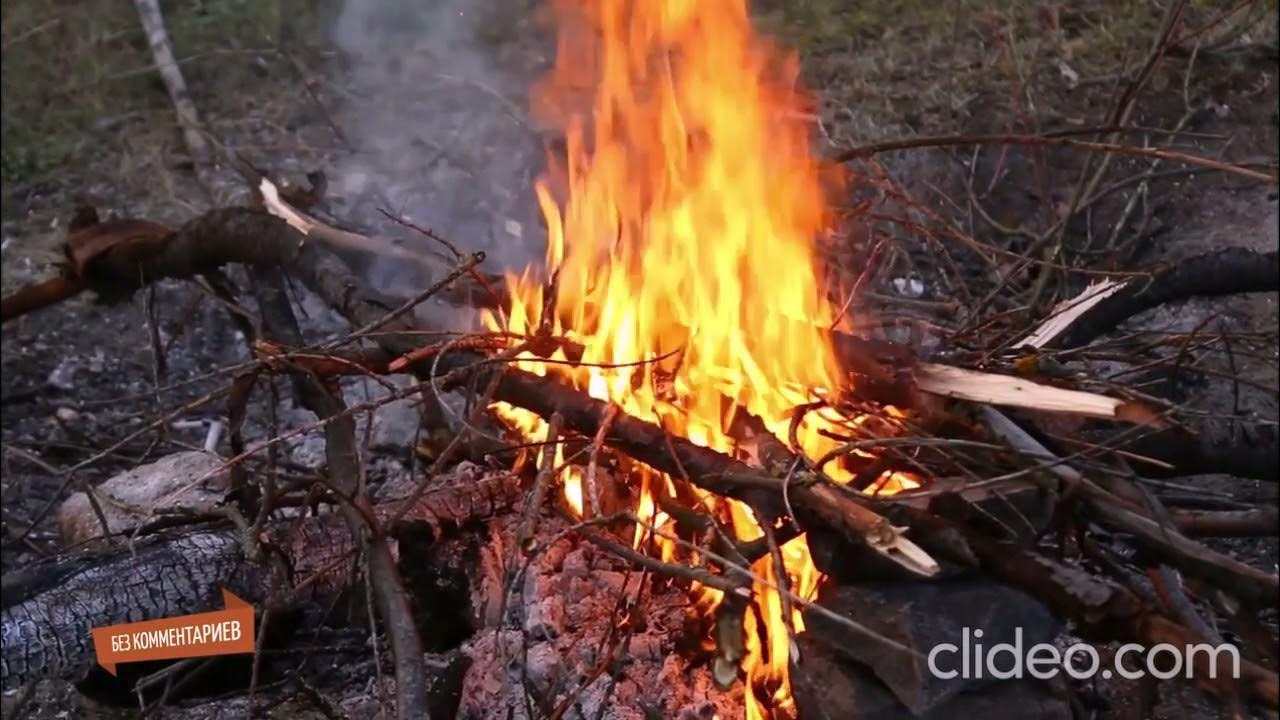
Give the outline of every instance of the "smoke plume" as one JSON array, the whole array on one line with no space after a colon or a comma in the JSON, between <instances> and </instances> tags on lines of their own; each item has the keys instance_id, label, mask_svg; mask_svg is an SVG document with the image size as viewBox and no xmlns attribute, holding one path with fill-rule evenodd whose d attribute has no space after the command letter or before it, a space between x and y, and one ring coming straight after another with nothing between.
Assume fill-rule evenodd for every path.
<instances>
[{"instance_id":1,"label":"smoke plume","mask_svg":"<svg viewBox=\"0 0 1280 720\"><path fill-rule=\"evenodd\" d=\"M336 116L350 149L336 164L330 186L351 217L422 249L437 249L430 240L393 226L376 211L382 207L438 232L465 251L485 250L489 271L519 269L542 256L543 231L533 198L533 183L543 164L542 146L527 112L529 88L548 63L546 33L535 25L535 5L528 0L346 0L334 24L333 37L346 65L342 86L348 91ZM422 280L402 262L383 261L372 268L373 281L386 289L403 289Z\"/></svg>"}]
</instances>

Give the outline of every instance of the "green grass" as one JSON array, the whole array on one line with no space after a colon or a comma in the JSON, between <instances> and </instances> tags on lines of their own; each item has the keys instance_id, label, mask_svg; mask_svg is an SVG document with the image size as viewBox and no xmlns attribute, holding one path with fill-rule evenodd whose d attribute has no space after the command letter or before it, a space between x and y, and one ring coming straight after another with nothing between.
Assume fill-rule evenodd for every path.
<instances>
[{"instance_id":1,"label":"green grass","mask_svg":"<svg viewBox=\"0 0 1280 720\"><path fill-rule=\"evenodd\" d=\"M1084 0L1076 3L1033 0L753 0L762 27L802 54L808 84L822 94L824 115L840 141L867 140L864 130L839 130L841 118L868 117L883 131L955 129L976 109L991 117L1038 116L1052 124L1093 114L1109 97L1116 74L1141 62L1162 19L1162 7L1147 0ZM173 109L151 65L151 57L132 3L127 0L3 0L0 24L0 94L0 181L8 185L40 182L96 154L176 142ZM322 45L327 18L339 0L169 0L162 3L176 54L199 110L204 116L257 117L253 102L269 102L282 83L297 83L290 61L271 51L281 43L288 47ZM512 18L550 0L507 0L511 5L480 23L478 42L495 44L516 31ZM1259 0L1240 34L1262 24L1272 33L1278 0ZM1198 27L1225 7L1221 0L1192 0L1187 26ZM1074 72L1084 84L1079 92L1069 87L1063 72ZM1181 81L1172 75L1152 79L1153 88Z\"/></svg>"},{"instance_id":2,"label":"green grass","mask_svg":"<svg viewBox=\"0 0 1280 720\"><path fill-rule=\"evenodd\" d=\"M832 106L921 131L960 125L971 104L990 116L1015 117L1026 114L1057 121L1082 119L1071 115L1108 101L1118 74L1143 62L1163 21L1165 4L1139 0L1085 0L1081 2L1050 2L1046 0L757 0L755 6L762 26L804 57L807 82L821 91L831 115ZM1273 33L1278 0L1262 0L1214 30L1235 37ZM1199 28L1230 6L1217 0L1190 0L1184 28ZM1180 76L1153 78L1154 86L1181 81ZM1159 72L1180 73L1179 63L1170 63Z\"/></svg>"},{"instance_id":3,"label":"green grass","mask_svg":"<svg viewBox=\"0 0 1280 720\"><path fill-rule=\"evenodd\" d=\"M6 184L36 182L93 153L115 133L173 132L172 108L157 75L151 69L151 55L133 5L126 0L89 0L53 2L46 0L4 0L0 34L3 45L0 78L3 107L0 116L0 179ZM174 50L198 107L209 105L200 101L220 97L219 93L248 94L261 87L266 76L292 72L280 57L270 52L283 38L286 42L314 31L321 3L280 0L182 0L162 3Z\"/></svg>"}]
</instances>

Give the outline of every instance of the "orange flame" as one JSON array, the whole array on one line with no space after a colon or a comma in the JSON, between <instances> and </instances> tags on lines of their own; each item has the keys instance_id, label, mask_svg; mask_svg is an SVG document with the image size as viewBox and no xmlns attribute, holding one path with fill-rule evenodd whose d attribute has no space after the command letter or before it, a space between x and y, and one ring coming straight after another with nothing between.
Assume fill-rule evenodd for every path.
<instances>
[{"instance_id":1,"label":"orange flame","mask_svg":"<svg viewBox=\"0 0 1280 720\"><path fill-rule=\"evenodd\" d=\"M726 432L736 409L745 407L781 438L789 437L789 410L839 383L837 364L824 331L834 316L814 276L813 240L828 224L827 192L840 178L823 178L801 112L805 99L796 88L797 63L754 33L744 0L556 0L560 31L556 67L534 95L539 116L565 131L565 157L551 157L552 172L535 187L548 230L547 266L556 273L555 296L549 299L532 273L509 278L514 303L504 319L486 315L487 326L530 335L543 324L583 345L582 366L545 363L526 353L518 366L541 375L555 373L593 396L705 446L727 452L734 444ZM769 557L752 568L763 580L752 589L766 628L757 628L756 613L747 612L747 716L751 718L793 714L788 673L790 629L803 629L798 607L786 619ZM781 548L791 590L806 600L815 597L820 579L803 536ZM747 506L704 496L707 511L726 517L741 540L762 534ZM836 444L817 432L825 421L815 412L799 426L798 440L807 454L815 458ZM529 413L498 402L494 408L533 441L546 439L547 425ZM579 515L589 512L591 493L580 470L562 471L566 499ZM645 471L636 514L659 527L668 521L655 507L650 484L670 480ZM719 599L702 587L701 609ZM670 542L658 542L665 559L675 554ZM638 528L633 542L639 548L648 535ZM547 298L555 311L542 317Z\"/></svg>"}]
</instances>

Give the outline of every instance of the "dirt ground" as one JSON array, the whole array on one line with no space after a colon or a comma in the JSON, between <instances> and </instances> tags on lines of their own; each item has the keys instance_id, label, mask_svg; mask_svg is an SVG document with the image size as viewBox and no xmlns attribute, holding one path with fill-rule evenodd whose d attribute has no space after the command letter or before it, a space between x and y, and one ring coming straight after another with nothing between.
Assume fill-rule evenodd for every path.
<instances>
[{"instance_id":1,"label":"dirt ground","mask_svg":"<svg viewBox=\"0 0 1280 720\"><path fill-rule=\"evenodd\" d=\"M520 267L540 253L541 234L531 192L545 134L528 113L528 88L551 59L547 17L535 0L482 3L442 0L428 11L410 0L383 3L177 0L164 4L177 54L210 139L292 179L319 168L330 177L329 213L354 226L418 243L376 212L384 206L434 228L465 248L487 251L495 270ZM1030 133L1104 125L1118 95L1149 55L1166 8L1159 2L969 0L841 3L836 0L759 0L758 23L800 54L824 153L888 139L966 133ZM5 291L55 273L67 221L75 204L89 200L103 211L177 224L209 207L243 201L239 178L226 166L215 168L212 195L197 183L132 7L114 0L51 3L14 0L3 5L3 145L0 272ZM227 314L186 283L162 283L155 291L110 307L82 296L5 325L0 360L4 544L0 564L6 572L54 549L54 528L43 510L65 495L63 472L150 421L159 408L176 408L226 383L215 371L247 357ZM910 322L927 348L930 324L960 325L961 283L980 296L1013 268L969 267L958 279L936 253L951 231L1016 254L1044 251L1032 242L1068 208L1084 174L1103 160L1072 149L987 147L905 150L854 167L846 224L826 243L833 289L857 277L878 241L893 248L874 275L868 311ZM1198 0L1190 3L1184 29L1204 31L1160 60L1137 95L1126 142L1165 147L1276 172L1280 131L1275 0L1238 5ZM1059 256L1095 270L1143 268L1231 245L1274 251L1279 243L1277 188L1226 174L1134 157L1111 158L1095 202L1068 221ZM1280 412L1276 346L1277 297L1268 294L1195 301L1147 313L1129 326L1159 333L1204 328L1245 338L1231 363L1251 384L1236 386L1208 373L1174 390L1204 416L1228 414L1274 421ZM193 423L126 443L73 476L76 483L95 482L150 457L201 444L205 431ZM1021 319L1084 287L1087 275L1053 271L1040 292L1022 275L1004 301ZM44 688L36 706L39 717L122 717L62 688ZM1275 485L1220 476L1201 476L1198 488L1243 499L1275 501ZM377 259L362 266L372 282L407 294L424 281L420 273ZM1261 568L1277 571L1275 541L1225 545ZM309 306L308 331L324 334L342 326L322 308ZM1096 717L1122 717L1125 688L1102 689L1112 703ZM324 716L299 700L271 711L275 717ZM1160 717L1213 717L1191 694L1188 715L1164 705ZM235 700L184 716L236 711ZM202 410L176 419L210 419L218 410ZM885 192L891 183L910 196L910 203ZM165 352L157 364L152 328ZM920 292L902 292L917 278Z\"/></svg>"}]
</instances>

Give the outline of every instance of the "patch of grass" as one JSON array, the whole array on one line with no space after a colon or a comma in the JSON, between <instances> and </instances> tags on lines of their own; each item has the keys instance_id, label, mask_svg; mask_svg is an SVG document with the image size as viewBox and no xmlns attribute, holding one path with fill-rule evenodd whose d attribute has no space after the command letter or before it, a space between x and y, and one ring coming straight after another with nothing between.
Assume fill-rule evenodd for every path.
<instances>
[{"instance_id":1,"label":"patch of grass","mask_svg":"<svg viewBox=\"0 0 1280 720\"><path fill-rule=\"evenodd\" d=\"M1164 4L1138 0L1085 0L1081 2L1049 2L1045 0L865 0L757 0L756 10L763 27L803 55L808 83L824 95L824 118L838 125L856 116L868 118L853 134L865 133L867 121L880 128L893 125L895 132L962 128L973 114L1011 118L1031 116L1057 123L1082 121L1081 112L1103 111L1119 75L1143 62L1164 19ZM1217 30L1246 36L1252 26L1273 26L1278 0L1262 0ZM1191 0L1184 28L1200 28L1229 7L1218 0Z\"/></svg>"},{"instance_id":2,"label":"patch of grass","mask_svg":"<svg viewBox=\"0 0 1280 720\"><path fill-rule=\"evenodd\" d=\"M45 0L5 0L0 32L3 47L0 65L0 90L4 100L0 118L0 178L6 184L37 182L91 154L114 133L173 132L172 106L152 66L151 54L132 3L124 0L88 0L56 2ZM252 94L272 72L290 72L273 50L281 41L313 33L325 4L289 2L285 0L179 0L161 3L176 55L198 107L208 115L215 100Z\"/></svg>"}]
</instances>

